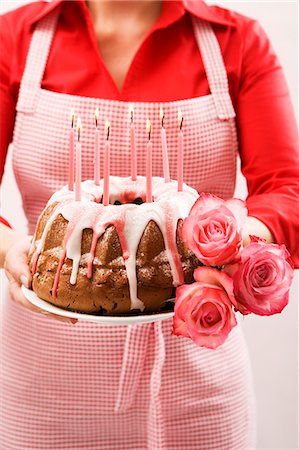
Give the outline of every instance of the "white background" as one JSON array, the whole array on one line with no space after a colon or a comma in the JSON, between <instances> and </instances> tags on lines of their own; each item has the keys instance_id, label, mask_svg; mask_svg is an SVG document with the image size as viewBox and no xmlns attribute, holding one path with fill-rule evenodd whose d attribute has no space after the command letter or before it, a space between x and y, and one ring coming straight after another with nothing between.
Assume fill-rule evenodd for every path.
<instances>
[{"instance_id":1,"label":"white background","mask_svg":"<svg viewBox=\"0 0 299 450\"><path fill-rule=\"evenodd\" d=\"M265 317L246 317L243 322L252 362L257 398L258 422L258 435L257 448L273 450L298 449L298 306L298 270L292 287L290 303L281 316ZM235 10L253 18L258 19L267 32L285 70L295 108L297 114L298 93L298 1L224 1L217 1L217 4ZM11 168L10 155L7 161L1 196L2 214L20 231L26 231L26 220L22 211L20 196L17 190ZM25 1L6 1L0 0L0 12L2 13L29 2ZM244 179L239 174L236 195L242 198L246 198L246 185Z\"/></svg>"}]
</instances>

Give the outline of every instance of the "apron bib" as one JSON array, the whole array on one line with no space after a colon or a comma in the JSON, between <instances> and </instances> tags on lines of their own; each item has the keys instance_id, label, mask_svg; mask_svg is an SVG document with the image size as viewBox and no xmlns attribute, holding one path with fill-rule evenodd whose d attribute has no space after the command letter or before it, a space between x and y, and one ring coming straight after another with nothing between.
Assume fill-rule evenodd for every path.
<instances>
[{"instance_id":1,"label":"apron bib","mask_svg":"<svg viewBox=\"0 0 299 450\"><path fill-rule=\"evenodd\" d=\"M171 321L129 326L101 326L91 323L78 322L75 326L52 321L41 315L33 313L7 299L4 310L3 328L4 338L2 361L5 369L1 379L3 415L0 420L1 450L223 450L244 450L253 447L254 433L252 381L247 351L239 325L235 327L224 345L214 351L197 347L192 341L171 335ZM38 217L50 196L67 183L69 114L72 107L81 118L84 131L82 135L82 179L93 179L93 150L94 128L92 117L97 106L101 117L111 121L111 174L121 176L130 175L130 141L127 102L83 97L47 91L40 87L59 12L57 8L38 23L33 35L20 88L13 146L13 164L29 225L29 232L33 233ZM184 181L195 189L227 198L234 196L237 145L235 115L229 94L227 76L219 45L210 24L193 18L194 30L212 94L203 97L171 102L135 102L134 109L139 175L145 175L145 144L143 131L148 116L152 123L153 175L163 175L159 112L161 105L166 115L170 173L176 179L177 126L177 112L180 107L184 117ZM100 126L104 143L104 119Z\"/></svg>"}]
</instances>

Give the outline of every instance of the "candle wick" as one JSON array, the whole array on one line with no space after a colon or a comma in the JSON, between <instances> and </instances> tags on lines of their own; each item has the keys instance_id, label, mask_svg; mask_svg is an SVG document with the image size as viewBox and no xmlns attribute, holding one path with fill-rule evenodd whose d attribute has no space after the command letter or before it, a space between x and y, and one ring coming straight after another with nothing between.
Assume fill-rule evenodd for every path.
<instances>
[{"instance_id":1,"label":"candle wick","mask_svg":"<svg viewBox=\"0 0 299 450\"><path fill-rule=\"evenodd\" d=\"M151 136L151 123L149 119L147 119L146 127L146 131L148 134L148 139L150 142Z\"/></svg>"},{"instance_id":2,"label":"candle wick","mask_svg":"<svg viewBox=\"0 0 299 450\"><path fill-rule=\"evenodd\" d=\"M164 113L161 119L161 125L163 129L164 127L164 117L165 119Z\"/></svg>"},{"instance_id":3,"label":"candle wick","mask_svg":"<svg viewBox=\"0 0 299 450\"><path fill-rule=\"evenodd\" d=\"M73 129L74 127L74 115L72 115L71 126Z\"/></svg>"},{"instance_id":4,"label":"candle wick","mask_svg":"<svg viewBox=\"0 0 299 450\"><path fill-rule=\"evenodd\" d=\"M78 128L78 142L80 142L80 128Z\"/></svg>"},{"instance_id":5,"label":"candle wick","mask_svg":"<svg viewBox=\"0 0 299 450\"><path fill-rule=\"evenodd\" d=\"M96 128L98 128L98 120L96 116L95 119Z\"/></svg>"},{"instance_id":6,"label":"candle wick","mask_svg":"<svg viewBox=\"0 0 299 450\"><path fill-rule=\"evenodd\" d=\"M110 126L108 126L107 129L107 142L109 140L110 132Z\"/></svg>"},{"instance_id":7,"label":"candle wick","mask_svg":"<svg viewBox=\"0 0 299 450\"><path fill-rule=\"evenodd\" d=\"M180 130L182 130L183 122L184 119L183 116L182 116L180 124Z\"/></svg>"},{"instance_id":8,"label":"candle wick","mask_svg":"<svg viewBox=\"0 0 299 450\"><path fill-rule=\"evenodd\" d=\"M133 109L131 112L131 123L133 124L134 119L133 118Z\"/></svg>"}]
</instances>

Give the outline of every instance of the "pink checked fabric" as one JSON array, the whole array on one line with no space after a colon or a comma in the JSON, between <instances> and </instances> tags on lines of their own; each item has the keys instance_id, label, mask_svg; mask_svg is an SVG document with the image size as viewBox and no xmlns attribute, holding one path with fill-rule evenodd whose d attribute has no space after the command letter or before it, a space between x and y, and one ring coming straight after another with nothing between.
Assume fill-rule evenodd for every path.
<instances>
[{"instance_id":1,"label":"pink checked fabric","mask_svg":"<svg viewBox=\"0 0 299 450\"><path fill-rule=\"evenodd\" d=\"M171 321L130 326L100 326L96 324L80 322L74 326L52 321L41 315L32 313L7 299L4 312L1 391L0 450L243 450L253 448L254 434L252 382L247 352L239 325L234 329L226 343L214 351L197 347L192 341L171 335ZM125 102L80 97L41 90L40 85L58 16L56 11L39 22L34 33L20 90L14 139L13 164L32 234L39 215L50 195L67 182L69 112L73 107L83 120L83 179L93 177L93 116L96 106L100 109L102 138L104 142L104 119L111 120L111 174L125 176L130 174L129 107ZM194 28L210 85L211 94L200 98L166 103L134 103L134 115L137 132L138 174L145 174L144 130L147 117L152 121L154 150L153 175L162 175L159 111L161 105L165 112L172 178L176 178L177 111L179 106L184 116L185 156L185 181L200 191L212 192L225 198L231 197L234 191L237 142L233 108L229 97L226 73L217 41L208 23L194 20Z\"/></svg>"}]
</instances>

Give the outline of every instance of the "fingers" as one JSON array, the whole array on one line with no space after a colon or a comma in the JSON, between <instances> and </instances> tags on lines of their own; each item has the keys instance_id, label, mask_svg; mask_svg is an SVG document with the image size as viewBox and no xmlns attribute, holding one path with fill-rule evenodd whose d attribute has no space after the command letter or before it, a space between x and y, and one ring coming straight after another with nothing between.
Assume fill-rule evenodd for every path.
<instances>
[{"instance_id":1,"label":"fingers","mask_svg":"<svg viewBox=\"0 0 299 450\"><path fill-rule=\"evenodd\" d=\"M31 244L31 236L26 236L13 245L7 253L5 260L4 266L7 276L9 272L9 274L17 281L25 286L29 288L31 284L32 277L28 266L27 259Z\"/></svg>"},{"instance_id":2,"label":"fingers","mask_svg":"<svg viewBox=\"0 0 299 450\"><path fill-rule=\"evenodd\" d=\"M10 294L13 300L22 305L33 312L41 314L52 320L74 324L78 320L53 314L36 307L26 299L21 289L21 284L28 288L31 286L32 277L28 265L27 260L32 238L31 236L26 236L15 243L8 251L5 260L4 267L6 275L10 283L9 290L10 290Z\"/></svg>"}]
</instances>

